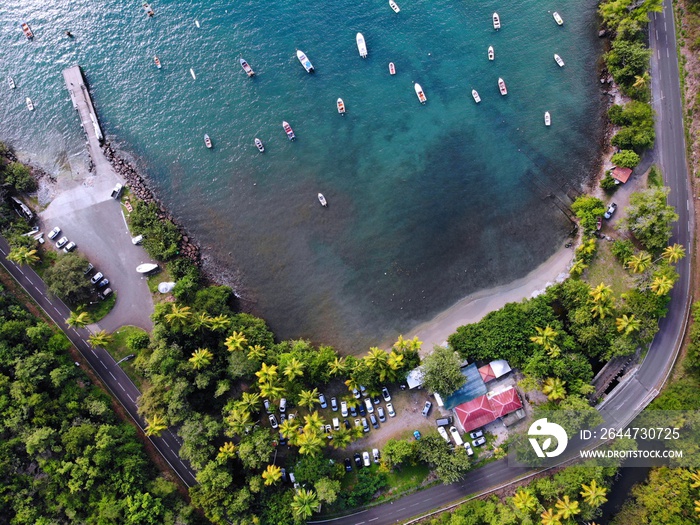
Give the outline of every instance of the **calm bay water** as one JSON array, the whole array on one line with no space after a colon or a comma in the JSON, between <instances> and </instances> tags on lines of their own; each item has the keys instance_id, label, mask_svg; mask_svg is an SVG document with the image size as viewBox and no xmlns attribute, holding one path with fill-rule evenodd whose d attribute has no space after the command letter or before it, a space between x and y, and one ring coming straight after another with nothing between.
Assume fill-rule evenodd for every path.
<instances>
[{"instance_id":1,"label":"calm bay water","mask_svg":"<svg viewBox=\"0 0 700 525\"><path fill-rule=\"evenodd\" d=\"M267 320L280 337L306 337L354 352L384 342L476 290L507 282L527 273L558 249L572 226L556 205L590 176L599 142L601 102L595 68L602 46L596 35L595 0L487 0L478 3L441 0L398 1L402 11L395 15L385 0L331 2L154 0L155 18L147 19L139 1L113 0L5 0L0 6L0 76L13 75L18 88L10 93L5 80L0 86L0 137L50 172L66 177L66 166L85 166L83 138L61 77L62 69L77 62L84 68L107 139L131 156L169 207L220 265L239 270L247 305ZM294 55L301 48L317 68L315 75L306 74ZM354 41L357 31L363 32L370 56L361 60ZM18 26L27 19L37 37L28 43ZM237 62L242 55L258 74L249 80ZM429 100L420 106L411 83L420 82ZM298 137L289 143L280 124L287 119ZM498 10L504 27L497 33L492 29L491 13ZM496 84L499 76L507 82L509 94L501 98ZM329 209L322 209L315 197L321 191L329 200ZM336 98L345 100L346 117L336 114ZM558 28L550 14L559 10L566 24ZM23 105L29 95L38 109L31 115ZM257 135L267 146L260 155L252 141ZM214 150L204 148L203 133L212 136ZM477 88L483 101L476 106L469 91ZM496 61L487 61L487 46L495 46ZM552 128L544 127L543 113L552 112ZM567 64L560 70L552 55L560 54ZM397 75L389 76L388 62L396 63ZM156 53L164 66L158 71L152 60Z\"/></svg>"}]
</instances>

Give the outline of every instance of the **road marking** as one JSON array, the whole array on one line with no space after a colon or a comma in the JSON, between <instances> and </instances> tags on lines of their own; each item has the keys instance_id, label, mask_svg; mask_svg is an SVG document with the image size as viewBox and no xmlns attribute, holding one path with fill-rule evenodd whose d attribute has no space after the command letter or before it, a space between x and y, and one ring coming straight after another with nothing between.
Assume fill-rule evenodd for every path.
<instances>
[{"instance_id":1,"label":"road marking","mask_svg":"<svg viewBox=\"0 0 700 525\"><path fill-rule=\"evenodd\" d=\"M24 272L23 273L21 269L18 265L17 267L17 269L23 276L25 275Z\"/></svg>"},{"instance_id":2,"label":"road marking","mask_svg":"<svg viewBox=\"0 0 700 525\"><path fill-rule=\"evenodd\" d=\"M657 47L657 59L660 60L660 51Z\"/></svg>"},{"instance_id":3,"label":"road marking","mask_svg":"<svg viewBox=\"0 0 700 525\"><path fill-rule=\"evenodd\" d=\"M53 306L53 308L60 316L60 311L55 307L57 306Z\"/></svg>"},{"instance_id":4,"label":"road marking","mask_svg":"<svg viewBox=\"0 0 700 525\"><path fill-rule=\"evenodd\" d=\"M689 206L689 199L688 201L687 199L686 204L687 211L689 211L690 207Z\"/></svg>"},{"instance_id":5,"label":"road marking","mask_svg":"<svg viewBox=\"0 0 700 525\"><path fill-rule=\"evenodd\" d=\"M668 47L666 50L667 58L670 58Z\"/></svg>"},{"instance_id":6,"label":"road marking","mask_svg":"<svg viewBox=\"0 0 700 525\"><path fill-rule=\"evenodd\" d=\"M98 358L98 356L94 350L92 348L91 351L96 358Z\"/></svg>"},{"instance_id":7,"label":"road marking","mask_svg":"<svg viewBox=\"0 0 700 525\"><path fill-rule=\"evenodd\" d=\"M121 383L118 382L119 387L125 392L126 392L124 388L121 384Z\"/></svg>"},{"instance_id":8,"label":"road marking","mask_svg":"<svg viewBox=\"0 0 700 525\"><path fill-rule=\"evenodd\" d=\"M359 522L354 525L362 525L367 522L364 521L363 522Z\"/></svg>"},{"instance_id":9,"label":"road marking","mask_svg":"<svg viewBox=\"0 0 700 525\"><path fill-rule=\"evenodd\" d=\"M368 522L370 522L374 521L378 519L378 517L374 517L376 518L369 519Z\"/></svg>"},{"instance_id":10,"label":"road marking","mask_svg":"<svg viewBox=\"0 0 700 525\"><path fill-rule=\"evenodd\" d=\"M169 444L165 441L164 440L164 444L172 451L172 449Z\"/></svg>"},{"instance_id":11,"label":"road marking","mask_svg":"<svg viewBox=\"0 0 700 525\"><path fill-rule=\"evenodd\" d=\"M415 503L409 506L412 507L416 506L418 505L422 503L423 502L419 502Z\"/></svg>"},{"instance_id":12,"label":"road marking","mask_svg":"<svg viewBox=\"0 0 700 525\"><path fill-rule=\"evenodd\" d=\"M105 369L109 369L108 368L100 358L100 362L104 367Z\"/></svg>"},{"instance_id":13,"label":"road marking","mask_svg":"<svg viewBox=\"0 0 700 525\"><path fill-rule=\"evenodd\" d=\"M109 372L110 376L116 381L117 379L110 370Z\"/></svg>"},{"instance_id":14,"label":"road marking","mask_svg":"<svg viewBox=\"0 0 700 525\"><path fill-rule=\"evenodd\" d=\"M397 510L397 512L398 512L402 511L406 509L406 507L404 507Z\"/></svg>"},{"instance_id":15,"label":"road marking","mask_svg":"<svg viewBox=\"0 0 700 525\"><path fill-rule=\"evenodd\" d=\"M134 403L134 401L128 393L126 394L128 398L129 398L132 403Z\"/></svg>"},{"instance_id":16,"label":"road marking","mask_svg":"<svg viewBox=\"0 0 700 525\"><path fill-rule=\"evenodd\" d=\"M124 215L123 210L120 209L121 214L125 225L127 235L129 232L129 230L127 222Z\"/></svg>"}]
</instances>

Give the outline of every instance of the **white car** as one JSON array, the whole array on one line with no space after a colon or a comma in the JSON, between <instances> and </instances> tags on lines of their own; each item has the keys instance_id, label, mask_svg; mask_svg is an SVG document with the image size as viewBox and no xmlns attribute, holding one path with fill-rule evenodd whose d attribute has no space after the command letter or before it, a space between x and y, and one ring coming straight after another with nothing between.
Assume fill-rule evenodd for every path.
<instances>
[{"instance_id":1,"label":"white car","mask_svg":"<svg viewBox=\"0 0 700 525\"><path fill-rule=\"evenodd\" d=\"M385 402L387 402L391 401L391 397L387 387L382 387L381 392L383 398Z\"/></svg>"},{"instance_id":2,"label":"white car","mask_svg":"<svg viewBox=\"0 0 700 525\"><path fill-rule=\"evenodd\" d=\"M64 253L68 253L75 249L76 245L76 243L71 241L63 248Z\"/></svg>"},{"instance_id":3,"label":"white car","mask_svg":"<svg viewBox=\"0 0 700 525\"><path fill-rule=\"evenodd\" d=\"M319 398L320 407L323 408L327 408L328 405L327 404L326 399L323 393L319 394Z\"/></svg>"},{"instance_id":4,"label":"white car","mask_svg":"<svg viewBox=\"0 0 700 525\"><path fill-rule=\"evenodd\" d=\"M455 426L450 426L449 431L456 445L459 446L463 445L463 441L457 430Z\"/></svg>"},{"instance_id":5,"label":"white car","mask_svg":"<svg viewBox=\"0 0 700 525\"><path fill-rule=\"evenodd\" d=\"M67 237L63 236L56 242L56 248L60 249L64 246L69 242Z\"/></svg>"},{"instance_id":6,"label":"white car","mask_svg":"<svg viewBox=\"0 0 700 525\"><path fill-rule=\"evenodd\" d=\"M355 399L360 399L361 395L358 389L354 388L352 392L353 395Z\"/></svg>"},{"instance_id":7,"label":"white car","mask_svg":"<svg viewBox=\"0 0 700 525\"><path fill-rule=\"evenodd\" d=\"M341 409L341 413L343 417L347 417L348 415L348 411L347 402L343 400L340 405Z\"/></svg>"},{"instance_id":8,"label":"white car","mask_svg":"<svg viewBox=\"0 0 700 525\"><path fill-rule=\"evenodd\" d=\"M375 447L372 451L372 452L374 463L380 463L380 454L378 449L376 448Z\"/></svg>"},{"instance_id":9,"label":"white car","mask_svg":"<svg viewBox=\"0 0 700 525\"><path fill-rule=\"evenodd\" d=\"M483 436L483 432L482 430L478 430L470 433L470 438L472 439L476 439Z\"/></svg>"},{"instance_id":10,"label":"white car","mask_svg":"<svg viewBox=\"0 0 700 525\"><path fill-rule=\"evenodd\" d=\"M365 401L365 405L368 413L370 414L374 413L374 408L372 402L370 398L366 398Z\"/></svg>"},{"instance_id":11,"label":"white car","mask_svg":"<svg viewBox=\"0 0 700 525\"><path fill-rule=\"evenodd\" d=\"M396 413L394 409L393 404L389 402L389 403L386 404L386 407L388 415L393 418L394 417L396 416Z\"/></svg>"},{"instance_id":12,"label":"white car","mask_svg":"<svg viewBox=\"0 0 700 525\"><path fill-rule=\"evenodd\" d=\"M268 417L270 424L272 429L277 429L278 427L278 423L276 418L274 414L270 414Z\"/></svg>"},{"instance_id":13,"label":"white car","mask_svg":"<svg viewBox=\"0 0 700 525\"><path fill-rule=\"evenodd\" d=\"M450 437L448 436L447 432L444 427L437 427L439 433L447 443L451 443Z\"/></svg>"},{"instance_id":14,"label":"white car","mask_svg":"<svg viewBox=\"0 0 700 525\"><path fill-rule=\"evenodd\" d=\"M474 453L472 448L469 442L464 442L464 447L466 451L468 456L472 456Z\"/></svg>"},{"instance_id":15,"label":"white car","mask_svg":"<svg viewBox=\"0 0 700 525\"><path fill-rule=\"evenodd\" d=\"M54 227L48 235L48 238L52 240L54 239L60 234L61 230L59 227Z\"/></svg>"},{"instance_id":16,"label":"white car","mask_svg":"<svg viewBox=\"0 0 700 525\"><path fill-rule=\"evenodd\" d=\"M370 457L369 453L366 451L365 450L362 454L364 466L366 467L370 467L371 466Z\"/></svg>"}]
</instances>

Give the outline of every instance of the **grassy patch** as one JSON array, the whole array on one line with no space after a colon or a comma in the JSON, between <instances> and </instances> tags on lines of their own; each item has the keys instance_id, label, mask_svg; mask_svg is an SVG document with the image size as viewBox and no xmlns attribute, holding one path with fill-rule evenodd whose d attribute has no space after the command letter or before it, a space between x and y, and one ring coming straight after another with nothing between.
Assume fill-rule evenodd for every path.
<instances>
[{"instance_id":1,"label":"grassy patch","mask_svg":"<svg viewBox=\"0 0 700 525\"><path fill-rule=\"evenodd\" d=\"M85 306L85 310L89 312L90 316L92 322L98 322L110 312L114 306L116 301L116 292L114 292L104 300L100 300L92 302Z\"/></svg>"},{"instance_id":2,"label":"grassy patch","mask_svg":"<svg viewBox=\"0 0 700 525\"><path fill-rule=\"evenodd\" d=\"M423 464L418 464L414 466L404 466L398 471L393 471L389 473L388 478L391 492L382 494L380 500L397 493L399 494L419 488L430 472L430 468Z\"/></svg>"},{"instance_id":3,"label":"grassy patch","mask_svg":"<svg viewBox=\"0 0 700 525\"><path fill-rule=\"evenodd\" d=\"M148 276L147 280L149 289L152 294L156 294L161 295L158 291L157 286L162 282L172 282L173 278L167 268L162 268L156 274Z\"/></svg>"},{"instance_id":4,"label":"grassy patch","mask_svg":"<svg viewBox=\"0 0 700 525\"><path fill-rule=\"evenodd\" d=\"M584 274L584 280L594 287L602 283L604 283L612 288L614 295L619 297L620 294L629 291L634 287L634 283L633 279L611 252L611 248L612 242L604 241L598 241L598 249L589 267Z\"/></svg>"},{"instance_id":5,"label":"grassy patch","mask_svg":"<svg viewBox=\"0 0 700 525\"><path fill-rule=\"evenodd\" d=\"M126 346L126 341L133 335L146 332L140 328L133 326L123 326L113 333L113 341L106 346L106 348L117 362L132 353ZM124 362L120 365L137 387L142 391L141 386L144 379L136 371L132 365L133 361L129 360Z\"/></svg>"},{"instance_id":6,"label":"grassy patch","mask_svg":"<svg viewBox=\"0 0 700 525\"><path fill-rule=\"evenodd\" d=\"M648 173L647 183L648 187L663 187L663 182L662 175L660 171L655 164L650 169Z\"/></svg>"}]
</instances>

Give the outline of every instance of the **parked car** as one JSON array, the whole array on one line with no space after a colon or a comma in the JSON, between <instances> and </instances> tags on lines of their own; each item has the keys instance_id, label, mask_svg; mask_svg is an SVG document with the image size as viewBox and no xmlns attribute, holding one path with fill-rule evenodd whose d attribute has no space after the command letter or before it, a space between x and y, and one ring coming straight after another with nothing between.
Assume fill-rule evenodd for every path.
<instances>
[{"instance_id":1,"label":"parked car","mask_svg":"<svg viewBox=\"0 0 700 525\"><path fill-rule=\"evenodd\" d=\"M391 397L387 387L382 387L381 393L383 398L385 402L387 402L391 401Z\"/></svg>"},{"instance_id":2,"label":"parked car","mask_svg":"<svg viewBox=\"0 0 700 525\"><path fill-rule=\"evenodd\" d=\"M110 282L108 278L104 278L97 284L97 288L103 288L107 286Z\"/></svg>"},{"instance_id":3,"label":"parked car","mask_svg":"<svg viewBox=\"0 0 700 525\"><path fill-rule=\"evenodd\" d=\"M451 433L452 438L457 446L461 446L463 445L463 441L457 430L455 426L451 426L449 429L450 435Z\"/></svg>"},{"instance_id":4,"label":"parked car","mask_svg":"<svg viewBox=\"0 0 700 525\"><path fill-rule=\"evenodd\" d=\"M615 212L617 208L617 204L613 202L610 205L604 214L604 218L606 219L610 219Z\"/></svg>"},{"instance_id":5,"label":"parked car","mask_svg":"<svg viewBox=\"0 0 700 525\"><path fill-rule=\"evenodd\" d=\"M68 253L74 250L76 246L76 243L72 241L71 241L63 248L63 252Z\"/></svg>"},{"instance_id":6,"label":"parked car","mask_svg":"<svg viewBox=\"0 0 700 525\"><path fill-rule=\"evenodd\" d=\"M448 443L451 443L450 437L448 436L447 432L444 427L440 426L441 427L437 427L438 432L443 439Z\"/></svg>"},{"instance_id":7,"label":"parked car","mask_svg":"<svg viewBox=\"0 0 700 525\"><path fill-rule=\"evenodd\" d=\"M430 411L432 406L432 402L428 401L426 401L424 407L422 411L422 415L425 417L428 417Z\"/></svg>"},{"instance_id":8,"label":"parked car","mask_svg":"<svg viewBox=\"0 0 700 525\"><path fill-rule=\"evenodd\" d=\"M367 411L370 415L371 414L374 412L374 408L372 404L372 402L370 398L366 398L364 403Z\"/></svg>"},{"instance_id":9,"label":"parked car","mask_svg":"<svg viewBox=\"0 0 700 525\"><path fill-rule=\"evenodd\" d=\"M373 459L376 464L380 463L380 454L378 449L376 448L375 447L372 451Z\"/></svg>"},{"instance_id":10,"label":"parked car","mask_svg":"<svg viewBox=\"0 0 700 525\"><path fill-rule=\"evenodd\" d=\"M413 435L416 440L420 440L421 436L421 434L418 430L414 430Z\"/></svg>"},{"instance_id":11,"label":"parked car","mask_svg":"<svg viewBox=\"0 0 700 525\"><path fill-rule=\"evenodd\" d=\"M291 421L295 419L296 418L296 414L292 413L291 412L288 416L288 419Z\"/></svg>"},{"instance_id":12,"label":"parked car","mask_svg":"<svg viewBox=\"0 0 700 525\"><path fill-rule=\"evenodd\" d=\"M327 404L326 399L323 393L320 393L319 396L320 407L323 408L327 408Z\"/></svg>"},{"instance_id":13,"label":"parked car","mask_svg":"<svg viewBox=\"0 0 700 525\"><path fill-rule=\"evenodd\" d=\"M332 411L338 411L338 403L336 397L332 397L331 400L331 407Z\"/></svg>"},{"instance_id":14,"label":"parked car","mask_svg":"<svg viewBox=\"0 0 700 525\"><path fill-rule=\"evenodd\" d=\"M332 428L330 424L326 424L324 428L326 434L328 434L327 438L328 437L330 440L332 437Z\"/></svg>"},{"instance_id":15,"label":"parked car","mask_svg":"<svg viewBox=\"0 0 700 525\"><path fill-rule=\"evenodd\" d=\"M348 411L347 402L343 400L340 404L341 410L341 414L343 417L347 417L348 415Z\"/></svg>"},{"instance_id":16,"label":"parked car","mask_svg":"<svg viewBox=\"0 0 700 525\"><path fill-rule=\"evenodd\" d=\"M361 395L358 389L357 388L353 388L352 393L355 398L356 399L360 399Z\"/></svg>"},{"instance_id":17,"label":"parked car","mask_svg":"<svg viewBox=\"0 0 700 525\"><path fill-rule=\"evenodd\" d=\"M477 430L470 433L470 438L472 439L476 439L483 436L483 431L481 430Z\"/></svg>"},{"instance_id":18,"label":"parked car","mask_svg":"<svg viewBox=\"0 0 700 525\"><path fill-rule=\"evenodd\" d=\"M362 455L363 459L364 466L366 467L370 467L371 465L369 453L367 451L363 451Z\"/></svg>"},{"instance_id":19,"label":"parked car","mask_svg":"<svg viewBox=\"0 0 700 525\"><path fill-rule=\"evenodd\" d=\"M56 243L56 248L60 249L64 246L69 242L67 237L63 236L65 237L61 237Z\"/></svg>"},{"instance_id":20,"label":"parked car","mask_svg":"<svg viewBox=\"0 0 700 525\"><path fill-rule=\"evenodd\" d=\"M84 275L86 275L86 276L90 274L94 268L94 267L90 262L84 270Z\"/></svg>"},{"instance_id":21,"label":"parked car","mask_svg":"<svg viewBox=\"0 0 700 525\"><path fill-rule=\"evenodd\" d=\"M468 456L472 456L474 453L472 448L469 442L467 441L468 442L464 442L464 447L466 451Z\"/></svg>"},{"instance_id":22,"label":"parked car","mask_svg":"<svg viewBox=\"0 0 700 525\"><path fill-rule=\"evenodd\" d=\"M141 244L143 240L143 235L138 235L134 237L133 236L131 240L132 244L137 245Z\"/></svg>"},{"instance_id":23,"label":"parked car","mask_svg":"<svg viewBox=\"0 0 700 525\"><path fill-rule=\"evenodd\" d=\"M366 418L364 416L361 420L363 428L363 431L366 433L370 431L369 425Z\"/></svg>"},{"instance_id":24,"label":"parked car","mask_svg":"<svg viewBox=\"0 0 700 525\"><path fill-rule=\"evenodd\" d=\"M55 239L60 233L61 231L62 230L58 227L54 227L48 235L48 238L51 240Z\"/></svg>"},{"instance_id":25,"label":"parked car","mask_svg":"<svg viewBox=\"0 0 700 525\"><path fill-rule=\"evenodd\" d=\"M100 272L98 272L92 276L91 279L90 278L92 284L96 284L105 276Z\"/></svg>"},{"instance_id":26,"label":"parked car","mask_svg":"<svg viewBox=\"0 0 700 525\"><path fill-rule=\"evenodd\" d=\"M351 416L355 417L358 415L357 408L354 406L350 406L349 410Z\"/></svg>"},{"instance_id":27,"label":"parked car","mask_svg":"<svg viewBox=\"0 0 700 525\"><path fill-rule=\"evenodd\" d=\"M280 446L286 446L288 443L288 439L283 436L281 432L280 431L278 442Z\"/></svg>"},{"instance_id":28,"label":"parked car","mask_svg":"<svg viewBox=\"0 0 700 525\"><path fill-rule=\"evenodd\" d=\"M377 414L380 422L385 422L386 420L385 413L383 407L379 406L378 408L377 406Z\"/></svg>"},{"instance_id":29,"label":"parked car","mask_svg":"<svg viewBox=\"0 0 700 525\"><path fill-rule=\"evenodd\" d=\"M268 418L271 426L273 429L277 429L278 427L278 423L276 418L274 414L269 414Z\"/></svg>"},{"instance_id":30,"label":"parked car","mask_svg":"<svg viewBox=\"0 0 700 525\"><path fill-rule=\"evenodd\" d=\"M333 429L336 431L340 430L340 422L338 418L334 418L332 419Z\"/></svg>"},{"instance_id":31,"label":"parked car","mask_svg":"<svg viewBox=\"0 0 700 525\"><path fill-rule=\"evenodd\" d=\"M480 446L486 443L486 441L485 437L481 437L477 439L471 442L474 447Z\"/></svg>"},{"instance_id":32,"label":"parked car","mask_svg":"<svg viewBox=\"0 0 700 525\"><path fill-rule=\"evenodd\" d=\"M372 397L372 401L375 405L379 405L381 401L379 397L380 396L374 396Z\"/></svg>"},{"instance_id":33,"label":"parked car","mask_svg":"<svg viewBox=\"0 0 700 525\"><path fill-rule=\"evenodd\" d=\"M104 300L108 297L113 293L113 290L108 287L104 289L97 293L97 295L100 300Z\"/></svg>"},{"instance_id":34,"label":"parked car","mask_svg":"<svg viewBox=\"0 0 700 525\"><path fill-rule=\"evenodd\" d=\"M287 418L286 414L282 413L280 415L280 423L284 423L287 419Z\"/></svg>"},{"instance_id":35,"label":"parked car","mask_svg":"<svg viewBox=\"0 0 700 525\"><path fill-rule=\"evenodd\" d=\"M358 406L358 411L360 415L361 416L365 416L367 413L364 403L360 403Z\"/></svg>"},{"instance_id":36,"label":"parked car","mask_svg":"<svg viewBox=\"0 0 700 525\"><path fill-rule=\"evenodd\" d=\"M359 427L363 425L361 425L361 420L359 418L354 420L354 425L355 427Z\"/></svg>"},{"instance_id":37,"label":"parked car","mask_svg":"<svg viewBox=\"0 0 700 525\"><path fill-rule=\"evenodd\" d=\"M279 409L280 413L285 413L286 411L286 407L287 401L286 403L286 398L282 398L280 401Z\"/></svg>"},{"instance_id":38,"label":"parked car","mask_svg":"<svg viewBox=\"0 0 700 525\"><path fill-rule=\"evenodd\" d=\"M268 399L264 399L263 402L264 407L267 413L270 414L273 412L273 409L271 404L269 400Z\"/></svg>"},{"instance_id":39,"label":"parked car","mask_svg":"<svg viewBox=\"0 0 700 525\"><path fill-rule=\"evenodd\" d=\"M345 458L344 461L345 468L346 472L348 472L352 471L352 463L350 459L351 458Z\"/></svg>"},{"instance_id":40,"label":"parked car","mask_svg":"<svg viewBox=\"0 0 700 525\"><path fill-rule=\"evenodd\" d=\"M344 425L347 430L350 430L351 428L351 427L350 423L348 419L344 419L343 422Z\"/></svg>"},{"instance_id":41,"label":"parked car","mask_svg":"<svg viewBox=\"0 0 700 525\"><path fill-rule=\"evenodd\" d=\"M362 459L359 453L356 452L353 457L354 459L355 464L358 469L361 468L362 468Z\"/></svg>"},{"instance_id":42,"label":"parked car","mask_svg":"<svg viewBox=\"0 0 700 525\"><path fill-rule=\"evenodd\" d=\"M368 393L365 387L361 385L360 386L360 392L362 397L367 397L368 395Z\"/></svg>"},{"instance_id":43,"label":"parked car","mask_svg":"<svg viewBox=\"0 0 700 525\"><path fill-rule=\"evenodd\" d=\"M394 417L396 416L396 413L394 409L393 404L389 402L389 403L386 404L386 407L388 415L393 418Z\"/></svg>"},{"instance_id":44,"label":"parked car","mask_svg":"<svg viewBox=\"0 0 700 525\"><path fill-rule=\"evenodd\" d=\"M436 419L436 425L439 426L448 426L452 424L453 420L452 416L447 416L449 417L441 417Z\"/></svg>"},{"instance_id":45,"label":"parked car","mask_svg":"<svg viewBox=\"0 0 700 525\"><path fill-rule=\"evenodd\" d=\"M374 414L370 414L370 420L373 427L373 428L378 429L379 427L379 425L376 417Z\"/></svg>"}]
</instances>

